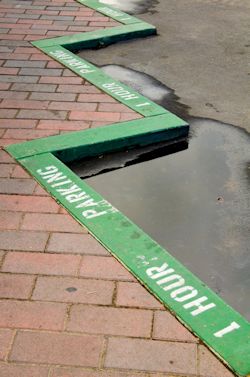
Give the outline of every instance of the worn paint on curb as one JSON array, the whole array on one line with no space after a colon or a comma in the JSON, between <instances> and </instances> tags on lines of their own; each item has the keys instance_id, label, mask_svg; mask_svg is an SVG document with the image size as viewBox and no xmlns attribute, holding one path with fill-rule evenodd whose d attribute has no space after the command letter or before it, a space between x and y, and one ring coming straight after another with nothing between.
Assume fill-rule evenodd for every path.
<instances>
[{"instance_id":1,"label":"worn paint on curb","mask_svg":"<svg viewBox=\"0 0 250 377\"><path fill-rule=\"evenodd\" d=\"M47 54L118 100L145 117L145 118L115 125L36 140L20 144L10 145L6 149L56 200L68 210L75 219L89 229L96 239L100 242L155 296L188 328L203 340L205 344L240 376L248 376L250 371L250 324L165 250L72 172L64 163L80 158L140 145L146 145L160 141L187 136L188 126L184 121L130 88L111 78L93 65L73 54L76 49L103 46L122 40L153 35L157 32L154 27L115 9L101 5L97 0L79 0L80 3L92 8L122 23L124 25L99 31L37 41L33 44Z\"/></svg>"}]
</instances>

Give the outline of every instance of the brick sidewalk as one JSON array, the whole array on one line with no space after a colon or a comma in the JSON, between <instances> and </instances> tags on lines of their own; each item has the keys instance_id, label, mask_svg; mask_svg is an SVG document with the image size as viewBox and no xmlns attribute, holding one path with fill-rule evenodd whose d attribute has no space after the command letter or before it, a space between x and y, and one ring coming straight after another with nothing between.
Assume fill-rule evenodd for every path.
<instances>
[{"instance_id":1,"label":"brick sidewalk","mask_svg":"<svg viewBox=\"0 0 250 377\"><path fill-rule=\"evenodd\" d=\"M0 149L0 185L1 189L0 242L0 297L0 377L149 377L172 376L226 377L233 376L218 360L157 301L82 227L70 216L19 166L4 151ZM72 34L117 25L112 20L78 4L72 0L11 1L3 0L0 5L1 36L0 49L1 54L0 63L1 82L0 87L0 129L1 147L9 144L46 136L69 132L140 117L136 114L31 46L30 41L48 37Z\"/></svg>"}]
</instances>

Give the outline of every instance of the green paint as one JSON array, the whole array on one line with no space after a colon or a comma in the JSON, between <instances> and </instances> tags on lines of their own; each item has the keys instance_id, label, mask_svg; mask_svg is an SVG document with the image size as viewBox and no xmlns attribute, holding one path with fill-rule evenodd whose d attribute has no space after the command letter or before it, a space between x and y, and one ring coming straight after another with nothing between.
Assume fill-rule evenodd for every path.
<instances>
[{"instance_id":1,"label":"green paint","mask_svg":"<svg viewBox=\"0 0 250 377\"><path fill-rule=\"evenodd\" d=\"M48 152L55 153L65 162L73 161L80 158L94 156L113 151L117 151L127 147L131 148L137 146L143 146L157 142L174 139L182 137L187 137L189 125L172 114L168 114L150 118L144 118L122 123L114 124L100 128L78 131L66 134L39 139L35 139L29 142L9 145L6 149L17 159Z\"/></svg>"},{"instance_id":2,"label":"green paint","mask_svg":"<svg viewBox=\"0 0 250 377\"><path fill-rule=\"evenodd\" d=\"M41 154L29 158L25 158L19 161L39 182L59 202L82 224L153 294L169 309L176 315L179 320L183 323L205 342L219 357L228 362L232 369L236 371L239 375L246 376L250 370L249 356L250 352L250 324L238 313L229 306L218 296L159 245L121 213L85 183L52 154ZM198 308L198 300L203 307ZM169 279L163 281L164 277Z\"/></svg>"},{"instance_id":3,"label":"green paint","mask_svg":"<svg viewBox=\"0 0 250 377\"><path fill-rule=\"evenodd\" d=\"M240 376L250 377L250 324L238 313L230 307L226 303L165 250L66 167L63 163L81 158L140 145L145 145L160 141L187 136L188 125L182 120L128 87L106 75L95 66L71 53L77 49L106 46L117 41L157 34L155 27L98 2L97 0L77 0L82 4L86 5L124 24L114 28L33 42L34 45L67 67L146 118L96 129L87 130L8 146L7 151L20 162L56 200L60 203L104 245L145 287L176 315L181 322L198 336L227 364ZM115 85L121 86L121 94L114 89Z\"/></svg>"},{"instance_id":4,"label":"green paint","mask_svg":"<svg viewBox=\"0 0 250 377\"><path fill-rule=\"evenodd\" d=\"M156 28L149 24L142 22L134 24L115 27L108 29L99 30L91 32L80 33L72 35L48 39L39 40L39 41L32 42L33 45L39 48L55 46L56 45L60 45L70 50L77 50L85 48L94 48L107 46L118 41L131 39L139 37L144 37L156 34Z\"/></svg>"},{"instance_id":5,"label":"green paint","mask_svg":"<svg viewBox=\"0 0 250 377\"><path fill-rule=\"evenodd\" d=\"M113 97L138 113L146 117L153 116L161 114L168 113L177 118L176 116L172 114L162 107L153 102L126 85L112 78L103 72L103 71L87 61L81 58L60 46L53 46L51 47L43 47L42 51L67 67L74 72Z\"/></svg>"},{"instance_id":6,"label":"green paint","mask_svg":"<svg viewBox=\"0 0 250 377\"><path fill-rule=\"evenodd\" d=\"M45 53L61 63L68 68L93 84L119 101L140 114L146 117L168 113L165 109L148 99L129 87L112 78L106 74L100 69L96 67L92 64L77 56L71 52L80 49L103 47L119 41L140 37L144 37L156 34L156 27L138 20L138 22L113 28L84 33L80 33L68 36L41 40L31 43ZM96 0L93 4L94 9L99 4ZM126 13L120 13L124 16ZM110 8L105 7L106 10Z\"/></svg>"}]
</instances>

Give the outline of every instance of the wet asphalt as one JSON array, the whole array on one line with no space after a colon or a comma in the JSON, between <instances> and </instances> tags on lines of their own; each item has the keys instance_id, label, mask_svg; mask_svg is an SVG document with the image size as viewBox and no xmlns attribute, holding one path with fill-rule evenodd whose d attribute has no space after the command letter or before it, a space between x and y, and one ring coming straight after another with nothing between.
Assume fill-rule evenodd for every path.
<instances>
[{"instance_id":1,"label":"wet asphalt","mask_svg":"<svg viewBox=\"0 0 250 377\"><path fill-rule=\"evenodd\" d=\"M87 179L88 183L175 256L237 310L250 320L249 290L250 278L250 254L249 241L250 219L249 213L250 195L250 135L250 122L247 113L249 109L247 97L249 86L246 61L248 48L246 39L247 11L248 5L243 1L181 1L175 2L166 0L145 2L132 0L126 3L132 13L143 13L139 16L159 27L160 35L145 41L138 40L111 46L102 50L80 52L83 57L102 67L104 71L113 77L129 85L190 123L190 134L186 144L169 155L169 147L165 147L165 155L142 163ZM138 158L137 151L132 157L120 154L89 162L74 164L73 169L82 177L126 166L128 161ZM106 3L119 2L118 0L102 0Z\"/></svg>"},{"instance_id":2,"label":"wet asphalt","mask_svg":"<svg viewBox=\"0 0 250 377\"><path fill-rule=\"evenodd\" d=\"M249 62L250 58L250 2L245 0L172 0L150 1L132 0L128 1L114 0L102 0L106 3L118 4L123 10L141 12L138 17L156 26L158 31L158 36L120 43L98 51L84 51L82 56L98 65L116 64L141 72L151 76L173 89L183 103L190 107L190 114L194 116L211 118L250 130L250 108L249 104L250 82Z\"/></svg>"}]
</instances>

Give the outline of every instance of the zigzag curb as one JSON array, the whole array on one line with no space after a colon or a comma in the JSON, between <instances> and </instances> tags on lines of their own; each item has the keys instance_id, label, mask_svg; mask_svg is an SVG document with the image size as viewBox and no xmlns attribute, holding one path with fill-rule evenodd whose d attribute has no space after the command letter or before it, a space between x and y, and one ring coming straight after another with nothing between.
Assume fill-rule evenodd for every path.
<instances>
[{"instance_id":1,"label":"zigzag curb","mask_svg":"<svg viewBox=\"0 0 250 377\"><path fill-rule=\"evenodd\" d=\"M229 306L200 280L152 239L72 172L65 164L78 159L139 146L143 146L158 142L187 136L189 127L184 121L138 93L129 87L110 77L93 65L77 56L73 52L80 49L106 46L119 41L140 37L145 37L156 34L156 28L136 18L100 3L96 0L77 0L82 4L98 11L120 22L124 26L32 42L35 46L74 72L143 116L144 118L103 127L11 145L5 149L83 226L116 258L190 330L196 335L227 365L239 376L250 377L250 324L237 312Z\"/></svg>"}]
</instances>

